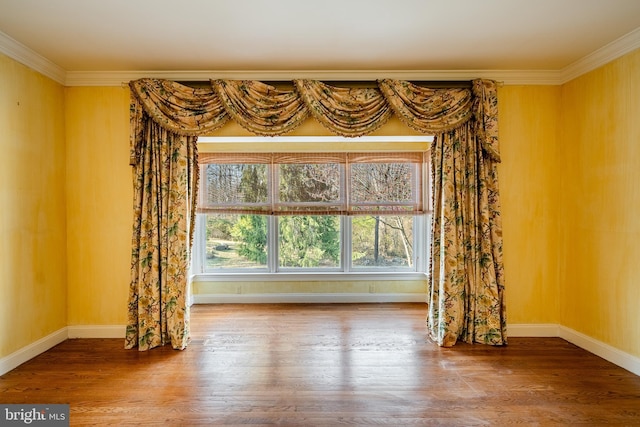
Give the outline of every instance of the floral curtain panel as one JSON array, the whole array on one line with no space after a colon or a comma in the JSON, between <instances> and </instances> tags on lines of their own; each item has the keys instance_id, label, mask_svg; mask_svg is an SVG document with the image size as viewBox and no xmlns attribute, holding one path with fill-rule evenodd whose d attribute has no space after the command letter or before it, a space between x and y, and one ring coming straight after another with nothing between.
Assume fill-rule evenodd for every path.
<instances>
[{"instance_id":1,"label":"floral curtain panel","mask_svg":"<svg viewBox=\"0 0 640 427\"><path fill-rule=\"evenodd\" d=\"M134 222L133 226L131 275L125 348L138 348L144 350L169 343L176 349L185 349L189 335L189 312L186 283L188 278L189 258L194 220L197 179L196 137L177 134L169 131L157 124L144 112L139 103L132 99L131 110L131 133L136 141L135 154L132 158L134 197Z\"/></svg>"},{"instance_id":2,"label":"floral curtain panel","mask_svg":"<svg viewBox=\"0 0 640 427\"><path fill-rule=\"evenodd\" d=\"M496 168L492 161L482 156L477 156L480 147L471 125L466 124L459 128L437 136L431 151L434 201L431 264L430 270L428 324L431 337L443 346L452 346L460 339L466 342L500 345L506 344L506 324L502 259L502 248Z\"/></svg>"},{"instance_id":3,"label":"floral curtain panel","mask_svg":"<svg viewBox=\"0 0 640 427\"><path fill-rule=\"evenodd\" d=\"M434 187L434 225L432 229L432 260L428 287L429 301L428 327L431 337L444 347L459 341L506 344L501 230L496 169L499 158L497 126L497 90L495 81L475 80L472 89L429 89L405 81L379 80L377 88L340 88L310 80L294 80L294 90L284 91L258 81L212 80L210 88L192 88L170 81L155 79L131 81L131 163L134 167L134 192L135 214L132 255L132 276L126 346L143 350L170 342L174 348L185 348L188 338L187 277L197 179L194 167L197 163L196 136L210 133L232 119L254 134L268 136L282 135L295 129L310 115L335 134L352 137L369 134L379 128L394 114L413 129L437 136L432 150Z\"/></svg>"},{"instance_id":4,"label":"floral curtain panel","mask_svg":"<svg viewBox=\"0 0 640 427\"><path fill-rule=\"evenodd\" d=\"M497 164L500 160L498 151L497 90L495 82L478 80L473 82L473 98L472 111L475 119L450 130L437 134L431 151L432 157L433 206L432 241L428 295L428 326L431 337L442 346L452 346L458 341L499 345L507 344L502 251L502 231L498 185Z\"/></svg>"}]
</instances>

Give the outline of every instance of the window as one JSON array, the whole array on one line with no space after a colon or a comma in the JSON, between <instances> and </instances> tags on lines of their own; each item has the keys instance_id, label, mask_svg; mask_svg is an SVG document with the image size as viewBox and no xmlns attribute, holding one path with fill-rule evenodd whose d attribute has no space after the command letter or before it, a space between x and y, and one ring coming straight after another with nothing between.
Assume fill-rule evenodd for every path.
<instances>
[{"instance_id":1,"label":"window","mask_svg":"<svg viewBox=\"0 0 640 427\"><path fill-rule=\"evenodd\" d=\"M429 212L427 208L427 166L425 152L410 152L250 153L201 153L199 157L200 167L200 181L195 250L197 274L252 274L261 273L279 275L290 273L338 274L369 273L418 273L426 271L426 228Z\"/></svg>"}]
</instances>

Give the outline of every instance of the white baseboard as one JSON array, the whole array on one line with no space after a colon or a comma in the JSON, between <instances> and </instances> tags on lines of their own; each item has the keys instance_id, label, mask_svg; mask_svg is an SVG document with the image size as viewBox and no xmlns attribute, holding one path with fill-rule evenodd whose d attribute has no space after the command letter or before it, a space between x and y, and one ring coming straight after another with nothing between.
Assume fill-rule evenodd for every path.
<instances>
[{"instance_id":1,"label":"white baseboard","mask_svg":"<svg viewBox=\"0 0 640 427\"><path fill-rule=\"evenodd\" d=\"M68 336L67 328L65 327L46 336L0 359L0 375L3 375L42 353L48 350L66 340Z\"/></svg>"},{"instance_id":2,"label":"white baseboard","mask_svg":"<svg viewBox=\"0 0 640 427\"><path fill-rule=\"evenodd\" d=\"M507 337L559 337L559 325L555 324L507 324Z\"/></svg>"},{"instance_id":3,"label":"white baseboard","mask_svg":"<svg viewBox=\"0 0 640 427\"><path fill-rule=\"evenodd\" d=\"M198 304L239 303L380 303L403 302L426 302L426 294L422 293L265 293L263 294L199 294L193 296L193 303Z\"/></svg>"},{"instance_id":4,"label":"white baseboard","mask_svg":"<svg viewBox=\"0 0 640 427\"><path fill-rule=\"evenodd\" d=\"M640 358L625 352L614 347L569 328L560 325L559 332L559 337L564 339L569 342L633 373L640 376Z\"/></svg>"},{"instance_id":5,"label":"white baseboard","mask_svg":"<svg viewBox=\"0 0 640 427\"><path fill-rule=\"evenodd\" d=\"M68 326L68 338L72 339L79 338L125 338L126 329L126 325L81 325L77 326Z\"/></svg>"}]
</instances>

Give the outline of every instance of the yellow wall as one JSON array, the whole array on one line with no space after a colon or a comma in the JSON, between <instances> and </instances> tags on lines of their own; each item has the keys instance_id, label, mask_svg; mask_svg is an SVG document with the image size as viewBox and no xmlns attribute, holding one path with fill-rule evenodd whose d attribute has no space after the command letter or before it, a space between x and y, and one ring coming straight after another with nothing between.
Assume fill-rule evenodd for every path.
<instances>
[{"instance_id":1,"label":"yellow wall","mask_svg":"<svg viewBox=\"0 0 640 427\"><path fill-rule=\"evenodd\" d=\"M126 307L129 283L132 212L132 177L129 162L129 89L118 87L74 87L66 89L67 188L68 258L69 271L68 276L69 325L124 325L126 321Z\"/></svg>"},{"instance_id":2,"label":"yellow wall","mask_svg":"<svg viewBox=\"0 0 640 427\"><path fill-rule=\"evenodd\" d=\"M561 324L634 355L640 356L640 49L566 84L562 88L563 117L560 149L562 202L560 216L564 228L559 235L563 262L561 281L563 285L561 296Z\"/></svg>"},{"instance_id":3,"label":"yellow wall","mask_svg":"<svg viewBox=\"0 0 640 427\"><path fill-rule=\"evenodd\" d=\"M16 351L66 326L67 306L66 279L66 222L64 116L64 90L62 86L20 64L0 54L0 283L0 358Z\"/></svg>"},{"instance_id":4,"label":"yellow wall","mask_svg":"<svg viewBox=\"0 0 640 427\"><path fill-rule=\"evenodd\" d=\"M499 174L502 209L504 256L507 309L507 319L510 324L535 323L557 323L559 319L559 294L557 244L556 232L559 226L557 216L556 183L558 135L561 90L559 86L506 86L499 89L499 114L501 161Z\"/></svg>"}]
</instances>

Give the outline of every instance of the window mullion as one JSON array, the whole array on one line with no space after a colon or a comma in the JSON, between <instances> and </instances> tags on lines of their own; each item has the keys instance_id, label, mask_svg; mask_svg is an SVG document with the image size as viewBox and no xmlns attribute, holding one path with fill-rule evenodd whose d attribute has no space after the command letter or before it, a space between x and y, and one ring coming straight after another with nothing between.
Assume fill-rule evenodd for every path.
<instances>
[{"instance_id":1,"label":"window mullion","mask_svg":"<svg viewBox=\"0 0 640 427\"><path fill-rule=\"evenodd\" d=\"M347 156L343 168L343 172L341 178L341 191L343 191L344 215L341 216L341 263L342 271L346 273L351 272L351 254L352 230L350 217L346 215L350 210L350 164Z\"/></svg>"},{"instance_id":2,"label":"window mullion","mask_svg":"<svg viewBox=\"0 0 640 427\"><path fill-rule=\"evenodd\" d=\"M273 159L268 170L268 177L269 183L268 198L271 208L271 213L268 218L267 225L267 251L268 255L267 260L267 265L269 272L274 273L278 271L279 259L279 242L278 217L272 214L277 211L276 204L279 199L278 194L279 175L278 170L278 165L273 162Z\"/></svg>"},{"instance_id":3,"label":"window mullion","mask_svg":"<svg viewBox=\"0 0 640 427\"><path fill-rule=\"evenodd\" d=\"M277 272L279 263L278 260L278 254L279 250L278 239L279 234L278 231L278 220L277 216L273 215L269 215L267 223L267 265L269 273L273 273Z\"/></svg>"},{"instance_id":4,"label":"window mullion","mask_svg":"<svg viewBox=\"0 0 640 427\"><path fill-rule=\"evenodd\" d=\"M348 213L351 211L351 167L349 162L348 155L345 163L342 176L341 188L344 192L343 196L344 198L344 211Z\"/></svg>"},{"instance_id":5,"label":"window mullion","mask_svg":"<svg viewBox=\"0 0 640 427\"><path fill-rule=\"evenodd\" d=\"M351 261L352 257L351 253L352 249L352 236L351 217L346 215L341 215L341 252L342 260L341 258L342 271L347 272L351 272Z\"/></svg>"},{"instance_id":6,"label":"window mullion","mask_svg":"<svg viewBox=\"0 0 640 427\"><path fill-rule=\"evenodd\" d=\"M425 234L424 221L425 215L420 215L414 216L413 221L413 226L414 230L413 234L414 256L414 271L424 271L424 265L425 261L424 257L425 239L422 237L426 235Z\"/></svg>"}]
</instances>

